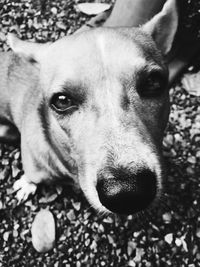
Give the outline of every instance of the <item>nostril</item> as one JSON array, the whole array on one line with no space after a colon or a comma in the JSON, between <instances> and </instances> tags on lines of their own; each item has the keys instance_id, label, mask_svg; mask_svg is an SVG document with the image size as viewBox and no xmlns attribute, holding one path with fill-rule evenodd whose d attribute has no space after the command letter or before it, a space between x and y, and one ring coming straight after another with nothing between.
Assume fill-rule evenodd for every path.
<instances>
[{"instance_id":1,"label":"nostril","mask_svg":"<svg viewBox=\"0 0 200 267\"><path fill-rule=\"evenodd\" d=\"M136 177L136 185L137 183L135 195L138 199L140 202L140 206L139 204L140 210L141 210L146 208L152 201L155 198L157 189L157 182L156 175L152 172L148 170L143 170L143 171L138 173Z\"/></svg>"},{"instance_id":2,"label":"nostril","mask_svg":"<svg viewBox=\"0 0 200 267\"><path fill-rule=\"evenodd\" d=\"M115 175L111 175L113 176L108 178L102 176L102 173L98 181L97 186L97 190L99 197L100 201L105 207L113 212L123 214L132 214L138 212L147 208L156 196L156 190L157 186L156 177L154 173L149 170L144 170L137 172L137 174L130 174L130 171L119 171L117 176L116 174L117 172L115 170Z\"/></svg>"}]
</instances>

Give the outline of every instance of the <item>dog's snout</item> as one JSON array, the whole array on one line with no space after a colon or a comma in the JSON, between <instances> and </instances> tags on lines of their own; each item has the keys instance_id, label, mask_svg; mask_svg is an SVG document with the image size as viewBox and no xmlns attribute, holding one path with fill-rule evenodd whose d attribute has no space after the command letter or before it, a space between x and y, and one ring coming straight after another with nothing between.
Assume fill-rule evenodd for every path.
<instances>
[{"instance_id":1,"label":"dog's snout","mask_svg":"<svg viewBox=\"0 0 200 267\"><path fill-rule=\"evenodd\" d=\"M106 173L105 177L102 172L98 175L97 190L99 197L101 203L108 209L113 212L121 214L133 214L143 210L147 208L156 196L156 186L157 188L156 175L152 171L148 170L143 170L136 173L138 174L133 174L129 171L119 170L115 170L114 172L110 172L109 175Z\"/></svg>"}]
</instances>

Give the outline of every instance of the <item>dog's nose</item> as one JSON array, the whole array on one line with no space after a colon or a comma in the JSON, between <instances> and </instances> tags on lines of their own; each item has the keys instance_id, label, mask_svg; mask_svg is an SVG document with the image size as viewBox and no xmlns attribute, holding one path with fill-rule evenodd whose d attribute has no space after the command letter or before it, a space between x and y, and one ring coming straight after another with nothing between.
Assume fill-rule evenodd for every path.
<instances>
[{"instance_id":1,"label":"dog's nose","mask_svg":"<svg viewBox=\"0 0 200 267\"><path fill-rule=\"evenodd\" d=\"M113 171L108 173L104 176L102 171L98 176L97 190L99 197L101 203L109 210L115 213L124 214L133 214L143 210L148 207L151 202L152 202L156 195L157 182L156 181L156 175L151 171L147 169L140 171L135 174L131 174L130 171L118 170Z\"/></svg>"}]
</instances>

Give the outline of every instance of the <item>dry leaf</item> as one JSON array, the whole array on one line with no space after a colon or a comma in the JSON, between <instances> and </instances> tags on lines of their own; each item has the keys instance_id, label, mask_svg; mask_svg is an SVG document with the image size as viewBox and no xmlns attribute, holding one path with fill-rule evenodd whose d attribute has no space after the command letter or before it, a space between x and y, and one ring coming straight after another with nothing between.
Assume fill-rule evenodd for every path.
<instances>
[{"instance_id":1,"label":"dry leaf","mask_svg":"<svg viewBox=\"0 0 200 267\"><path fill-rule=\"evenodd\" d=\"M105 11L109 9L111 5L103 3L80 3L82 4L77 4L78 9L85 14L90 15L96 15Z\"/></svg>"},{"instance_id":2,"label":"dry leaf","mask_svg":"<svg viewBox=\"0 0 200 267\"><path fill-rule=\"evenodd\" d=\"M39 211L34 220L32 226L31 230L32 236L32 243L34 248L39 252L46 252L52 249L54 245L55 241L55 223L54 218L51 212L47 210L43 209Z\"/></svg>"},{"instance_id":3,"label":"dry leaf","mask_svg":"<svg viewBox=\"0 0 200 267\"><path fill-rule=\"evenodd\" d=\"M185 74L182 80L182 84L185 90L190 94L196 96L200 96L200 72L192 74Z\"/></svg>"}]
</instances>

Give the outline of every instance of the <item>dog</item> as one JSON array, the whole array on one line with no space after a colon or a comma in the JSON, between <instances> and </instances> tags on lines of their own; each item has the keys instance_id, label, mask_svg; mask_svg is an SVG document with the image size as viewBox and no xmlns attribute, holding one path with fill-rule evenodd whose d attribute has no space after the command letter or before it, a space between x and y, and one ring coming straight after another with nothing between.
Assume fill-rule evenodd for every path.
<instances>
[{"instance_id":1,"label":"dog","mask_svg":"<svg viewBox=\"0 0 200 267\"><path fill-rule=\"evenodd\" d=\"M163 160L161 151L163 135L168 119L169 109L168 72L165 59L171 48L177 30L178 20L176 0L167 0L162 10L147 23L137 28L107 28L102 27L82 32L65 37L52 43L40 44L20 40L13 34L8 34L8 43L13 51L0 53L0 140L5 141L14 141L21 137L21 149L24 175L13 184L19 200L25 200L29 195L35 193L38 183L71 179L80 186L89 202L97 211L105 213L136 214L154 205L159 199L162 193L164 174Z\"/></svg>"}]
</instances>

